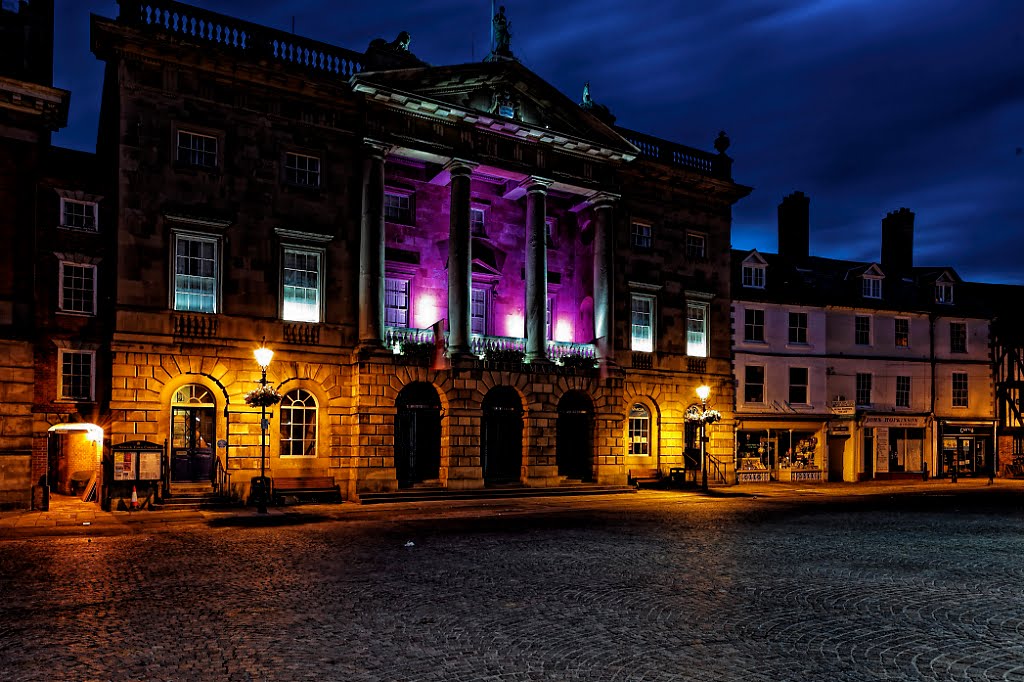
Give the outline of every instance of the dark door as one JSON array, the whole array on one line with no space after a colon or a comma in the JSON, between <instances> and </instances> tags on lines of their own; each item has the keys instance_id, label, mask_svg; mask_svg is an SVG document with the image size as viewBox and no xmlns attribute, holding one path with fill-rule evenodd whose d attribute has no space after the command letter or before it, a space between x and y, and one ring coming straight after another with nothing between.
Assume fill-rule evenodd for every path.
<instances>
[{"instance_id":1,"label":"dark door","mask_svg":"<svg viewBox=\"0 0 1024 682\"><path fill-rule=\"evenodd\" d=\"M831 482L841 482L843 478L844 456L848 438L837 438L833 437L828 439L828 480Z\"/></svg>"},{"instance_id":2,"label":"dark door","mask_svg":"<svg viewBox=\"0 0 1024 682\"><path fill-rule=\"evenodd\" d=\"M213 407L193 407L175 406L172 411L172 432L173 436L172 455L172 482L203 482L212 480L213 466L213 448L215 441L215 411Z\"/></svg>"},{"instance_id":3,"label":"dark door","mask_svg":"<svg viewBox=\"0 0 1024 682\"><path fill-rule=\"evenodd\" d=\"M563 396L558 406L556 453L559 475L569 478L588 482L593 480L593 454L592 450L593 416L593 407L591 401L585 394L578 392L571 392Z\"/></svg>"},{"instance_id":4,"label":"dark door","mask_svg":"<svg viewBox=\"0 0 1024 682\"><path fill-rule=\"evenodd\" d=\"M414 383L403 389L396 402L395 441L395 463L398 482L401 487L439 478L440 472L441 406L436 390L429 383Z\"/></svg>"},{"instance_id":5,"label":"dark door","mask_svg":"<svg viewBox=\"0 0 1024 682\"><path fill-rule=\"evenodd\" d=\"M63 441L57 433L51 431L47 435L48 458L47 477L47 482L50 492L60 492L59 487L61 479L60 470L62 446Z\"/></svg>"},{"instance_id":6,"label":"dark door","mask_svg":"<svg viewBox=\"0 0 1024 682\"><path fill-rule=\"evenodd\" d=\"M481 429L481 462L485 483L505 483L519 481L521 477L522 457L522 433L523 425L521 401L515 390L509 387L497 387L488 392L483 403L483 413Z\"/></svg>"}]
</instances>

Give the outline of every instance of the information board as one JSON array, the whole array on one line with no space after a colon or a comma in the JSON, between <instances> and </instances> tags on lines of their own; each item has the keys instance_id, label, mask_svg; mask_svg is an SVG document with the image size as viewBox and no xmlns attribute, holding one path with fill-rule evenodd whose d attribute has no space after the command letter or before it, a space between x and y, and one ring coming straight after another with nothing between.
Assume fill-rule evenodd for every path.
<instances>
[{"instance_id":1,"label":"information board","mask_svg":"<svg viewBox=\"0 0 1024 682\"><path fill-rule=\"evenodd\" d=\"M136 467L137 457L138 453L129 451L123 452L116 452L114 456L114 480L135 480Z\"/></svg>"},{"instance_id":2,"label":"information board","mask_svg":"<svg viewBox=\"0 0 1024 682\"><path fill-rule=\"evenodd\" d=\"M876 473L885 473L889 471L889 429L885 427L875 427L876 462L875 469Z\"/></svg>"},{"instance_id":3,"label":"information board","mask_svg":"<svg viewBox=\"0 0 1024 682\"><path fill-rule=\"evenodd\" d=\"M144 451L138 453L139 457L138 474L139 480L159 480L160 478L162 452Z\"/></svg>"}]
</instances>

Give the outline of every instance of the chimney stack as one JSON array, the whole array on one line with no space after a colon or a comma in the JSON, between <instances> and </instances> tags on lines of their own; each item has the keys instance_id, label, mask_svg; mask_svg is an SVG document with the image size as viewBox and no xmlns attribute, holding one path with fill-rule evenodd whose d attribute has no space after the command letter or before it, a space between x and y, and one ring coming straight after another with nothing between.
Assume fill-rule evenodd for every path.
<instances>
[{"instance_id":1,"label":"chimney stack","mask_svg":"<svg viewBox=\"0 0 1024 682\"><path fill-rule=\"evenodd\" d=\"M882 222L881 266L886 275L896 275L909 273L913 266L913 234L915 214L907 208L901 208L887 214Z\"/></svg>"},{"instance_id":2,"label":"chimney stack","mask_svg":"<svg viewBox=\"0 0 1024 682\"><path fill-rule=\"evenodd\" d=\"M802 261L807 259L809 255L809 197L800 191L796 191L784 198L778 207L778 251L780 256L796 261Z\"/></svg>"}]
</instances>

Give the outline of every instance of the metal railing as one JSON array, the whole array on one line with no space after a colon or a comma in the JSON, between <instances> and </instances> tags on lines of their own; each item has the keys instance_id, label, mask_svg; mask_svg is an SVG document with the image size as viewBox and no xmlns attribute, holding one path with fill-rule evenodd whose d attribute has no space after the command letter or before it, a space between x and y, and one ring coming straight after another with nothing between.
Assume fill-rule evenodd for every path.
<instances>
[{"instance_id":1,"label":"metal railing","mask_svg":"<svg viewBox=\"0 0 1024 682\"><path fill-rule=\"evenodd\" d=\"M222 455L218 447L215 457L215 472L213 484L216 493L222 496L232 496L231 481L231 472L228 471L226 464L226 456Z\"/></svg>"}]
</instances>

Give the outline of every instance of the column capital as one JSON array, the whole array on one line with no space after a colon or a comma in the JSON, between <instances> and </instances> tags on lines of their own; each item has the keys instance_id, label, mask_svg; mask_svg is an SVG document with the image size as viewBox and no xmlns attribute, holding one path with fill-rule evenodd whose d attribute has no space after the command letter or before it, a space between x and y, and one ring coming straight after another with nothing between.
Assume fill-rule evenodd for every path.
<instances>
[{"instance_id":1,"label":"column capital","mask_svg":"<svg viewBox=\"0 0 1024 682\"><path fill-rule=\"evenodd\" d=\"M621 195L614 193L602 191L598 191L588 196L584 199L585 204L593 208L597 208L612 207L621 200Z\"/></svg>"},{"instance_id":2,"label":"column capital","mask_svg":"<svg viewBox=\"0 0 1024 682\"><path fill-rule=\"evenodd\" d=\"M527 193L542 192L546 194L548 188L553 184L553 180L537 176L529 176L518 185Z\"/></svg>"},{"instance_id":3,"label":"column capital","mask_svg":"<svg viewBox=\"0 0 1024 682\"><path fill-rule=\"evenodd\" d=\"M449 185L453 177L465 177L470 175L479 165L478 163L464 159L453 157L447 162L435 176L430 179L430 184L441 186L445 186Z\"/></svg>"}]
</instances>

